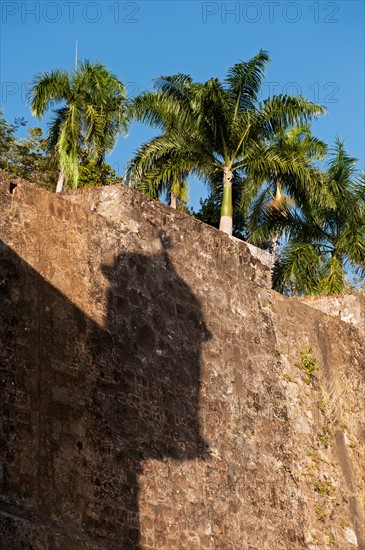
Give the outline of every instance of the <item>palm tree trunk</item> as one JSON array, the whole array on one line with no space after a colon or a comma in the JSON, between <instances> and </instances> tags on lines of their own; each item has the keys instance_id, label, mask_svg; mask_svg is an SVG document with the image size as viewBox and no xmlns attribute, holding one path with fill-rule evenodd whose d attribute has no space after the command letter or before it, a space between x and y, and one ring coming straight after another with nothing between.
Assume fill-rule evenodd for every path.
<instances>
[{"instance_id":1,"label":"palm tree trunk","mask_svg":"<svg viewBox=\"0 0 365 550\"><path fill-rule=\"evenodd\" d=\"M232 218L232 185L233 173L230 166L223 166L223 198L222 202L220 222L219 229L224 232L231 236L232 234L233 223Z\"/></svg>"},{"instance_id":2,"label":"palm tree trunk","mask_svg":"<svg viewBox=\"0 0 365 550\"><path fill-rule=\"evenodd\" d=\"M280 210L282 205L282 196L280 187L279 183L276 183L275 199L274 199L273 203L274 207L278 210ZM273 261L275 261L277 246L279 237L279 233L275 233L273 236L271 242L270 251L271 255L272 253Z\"/></svg>"},{"instance_id":3,"label":"palm tree trunk","mask_svg":"<svg viewBox=\"0 0 365 550\"><path fill-rule=\"evenodd\" d=\"M279 233L275 233L277 234L274 234L271 241L270 252L273 258L273 261L275 261L277 246L278 245Z\"/></svg>"},{"instance_id":4,"label":"palm tree trunk","mask_svg":"<svg viewBox=\"0 0 365 550\"><path fill-rule=\"evenodd\" d=\"M170 195L170 207L174 209L178 208L177 207L177 195L175 193L171 192Z\"/></svg>"},{"instance_id":5,"label":"palm tree trunk","mask_svg":"<svg viewBox=\"0 0 365 550\"><path fill-rule=\"evenodd\" d=\"M281 204L281 200L282 196L279 183L278 185L277 183L276 187L275 200L278 203L276 204Z\"/></svg>"},{"instance_id":6,"label":"palm tree trunk","mask_svg":"<svg viewBox=\"0 0 365 550\"><path fill-rule=\"evenodd\" d=\"M271 203L273 207L280 211L282 210L283 205L283 201L279 182L276 182L275 197L275 198L272 203ZM273 257L273 261L275 262L276 250L278 245L279 237L280 233L274 233L274 235L272 236L270 248L270 253Z\"/></svg>"},{"instance_id":7,"label":"palm tree trunk","mask_svg":"<svg viewBox=\"0 0 365 550\"><path fill-rule=\"evenodd\" d=\"M65 179L65 174L63 170L61 168L58 180L56 189L56 193L58 193L62 192Z\"/></svg>"}]
</instances>

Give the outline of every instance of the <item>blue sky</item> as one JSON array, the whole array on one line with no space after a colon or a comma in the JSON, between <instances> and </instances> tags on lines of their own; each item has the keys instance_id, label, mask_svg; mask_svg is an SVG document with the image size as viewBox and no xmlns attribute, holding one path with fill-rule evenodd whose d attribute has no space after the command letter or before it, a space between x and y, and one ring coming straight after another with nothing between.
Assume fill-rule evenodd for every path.
<instances>
[{"instance_id":1,"label":"blue sky","mask_svg":"<svg viewBox=\"0 0 365 550\"><path fill-rule=\"evenodd\" d=\"M267 1L230 2L189 0L181 1L127 1L109 0L99 1L77 0L31 1L1 0L1 104L8 122L23 115L31 126L40 125L45 127L47 119L41 124L32 118L24 96L35 73L56 68L72 69L75 58L75 43L78 39L79 58L103 62L126 84L130 96L152 87L152 78L179 72L188 73L197 81L204 81L214 76L223 78L228 68L238 61L250 59L261 48L268 50L272 60L263 89L263 95L274 93L299 93L328 107L328 114L313 125L315 134L331 144L337 134L344 139L349 153L359 159L359 167L364 168L365 117L364 110L365 48L364 39L365 17L363 0L334 2L305 0L295 2ZM134 123L127 139L119 142L114 152L107 160L122 174L126 162L139 145L156 132ZM198 207L198 198L207 192L194 182L191 191L191 202Z\"/></svg>"}]
</instances>

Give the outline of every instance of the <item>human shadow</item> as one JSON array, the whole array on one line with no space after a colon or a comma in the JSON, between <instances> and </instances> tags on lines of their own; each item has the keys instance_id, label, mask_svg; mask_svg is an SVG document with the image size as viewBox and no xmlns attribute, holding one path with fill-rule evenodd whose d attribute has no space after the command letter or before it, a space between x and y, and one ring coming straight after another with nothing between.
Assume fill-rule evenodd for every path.
<instances>
[{"instance_id":1,"label":"human shadow","mask_svg":"<svg viewBox=\"0 0 365 550\"><path fill-rule=\"evenodd\" d=\"M49 539L45 548L83 548L93 541L108 549L139 549L142 545L139 508L139 477L145 460L170 458L184 460L209 457L208 447L201 434L199 419L199 396L202 342L210 338L199 301L172 264L168 249L171 245L164 234L160 234L161 249L150 255L127 252L120 253L111 264L100 267L108 283L105 326L101 327L85 314L5 245L1 245L3 287L2 297L6 304L2 329L8 340L1 348L0 374L7 380L2 406L3 418L0 434L0 451L4 472L1 488L7 502L38 510L49 517L74 526L88 537L88 543L81 537L61 534ZM13 538L18 535L10 530L8 536ZM24 423L18 422L20 412ZM94 299L99 299L97 287Z\"/></svg>"}]
</instances>

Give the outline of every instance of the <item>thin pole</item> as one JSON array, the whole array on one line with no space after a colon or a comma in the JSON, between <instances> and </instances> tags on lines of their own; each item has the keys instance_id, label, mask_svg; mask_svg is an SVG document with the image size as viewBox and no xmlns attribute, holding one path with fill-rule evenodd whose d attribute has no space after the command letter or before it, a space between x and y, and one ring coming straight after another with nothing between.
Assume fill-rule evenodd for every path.
<instances>
[{"instance_id":1,"label":"thin pole","mask_svg":"<svg viewBox=\"0 0 365 550\"><path fill-rule=\"evenodd\" d=\"M76 46L75 61L75 69L77 69L78 59L78 40L76 40Z\"/></svg>"}]
</instances>

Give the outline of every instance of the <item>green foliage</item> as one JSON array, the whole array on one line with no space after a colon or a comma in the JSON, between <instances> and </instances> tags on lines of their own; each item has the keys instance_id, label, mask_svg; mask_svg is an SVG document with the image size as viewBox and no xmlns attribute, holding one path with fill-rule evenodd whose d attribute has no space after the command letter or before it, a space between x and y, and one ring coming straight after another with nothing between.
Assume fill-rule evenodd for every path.
<instances>
[{"instance_id":1,"label":"green foliage","mask_svg":"<svg viewBox=\"0 0 365 550\"><path fill-rule=\"evenodd\" d=\"M20 127L24 127L27 123L22 119L17 119L14 124L10 124L2 117L0 111L0 168L5 170L10 173L14 174L48 189L54 189L57 181L58 168L54 158L47 153L47 144L40 128L29 128L26 138L18 138L15 133Z\"/></svg>"},{"instance_id":2,"label":"green foliage","mask_svg":"<svg viewBox=\"0 0 365 550\"><path fill-rule=\"evenodd\" d=\"M261 180L250 180L245 188L242 204L244 209L248 211L249 227L249 240L255 245L270 249L275 256L278 239L284 235L281 226L274 231L269 224L286 217L286 211L296 205L301 205L307 196L315 196L318 200L322 200L326 194L323 184L323 177L320 171L313 165L313 161L323 159L326 153L327 145L313 136L308 124L305 125L287 128L280 128L273 137L270 144L271 149L288 162L282 170L278 169L267 175L267 181L261 186Z\"/></svg>"},{"instance_id":3,"label":"green foliage","mask_svg":"<svg viewBox=\"0 0 365 550\"><path fill-rule=\"evenodd\" d=\"M65 70L54 70L48 73L40 73L35 76L32 87L28 95L31 106L32 113L39 118L43 117L50 106L57 102L62 105L58 108L53 110L53 117L50 123L48 141L48 150L57 157L61 169L73 187L77 187L79 175L79 162L81 154L87 154L90 159L99 164L104 161L105 154L113 149L118 135L126 132L128 119L125 87L108 69L99 63L93 64L81 61L70 75Z\"/></svg>"},{"instance_id":4,"label":"green foliage","mask_svg":"<svg viewBox=\"0 0 365 550\"><path fill-rule=\"evenodd\" d=\"M22 120L19 124L17 121L12 125L7 122L3 117L2 111L0 109L0 142L1 146L0 151L0 166L2 169L6 169L10 163L12 148L13 150L15 139L14 134L19 125L24 125Z\"/></svg>"},{"instance_id":5,"label":"green foliage","mask_svg":"<svg viewBox=\"0 0 365 550\"><path fill-rule=\"evenodd\" d=\"M322 443L325 448L327 448L329 445L333 437L332 433L328 424L326 423L323 428L323 431L318 436L319 441Z\"/></svg>"},{"instance_id":6,"label":"green foliage","mask_svg":"<svg viewBox=\"0 0 365 550\"><path fill-rule=\"evenodd\" d=\"M318 451L314 449L306 452L306 456L308 456L313 462L317 464L321 462L322 462L323 459L321 457Z\"/></svg>"},{"instance_id":7,"label":"green foliage","mask_svg":"<svg viewBox=\"0 0 365 550\"><path fill-rule=\"evenodd\" d=\"M104 162L98 163L91 159L85 154L81 154L81 162L79 165L79 169L78 188L88 188L100 186L113 185L123 183L123 178L117 176L116 172L108 163Z\"/></svg>"},{"instance_id":8,"label":"green foliage","mask_svg":"<svg viewBox=\"0 0 365 550\"><path fill-rule=\"evenodd\" d=\"M286 240L273 269L273 288L290 295L333 295L342 294L348 286L345 271L349 269L364 279L365 273L365 178L356 169L356 160L347 154L341 141L337 139L330 155L323 181L324 191L321 198L312 193L305 196L301 204L296 203L295 207L284 207L282 211L270 212L261 220L260 232L267 235L279 234L284 235Z\"/></svg>"},{"instance_id":9,"label":"green foliage","mask_svg":"<svg viewBox=\"0 0 365 550\"><path fill-rule=\"evenodd\" d=\"M339 520L339 525L340 523L341 528L343 528L343 529L349 526L349 523L347 519L343 517L342 516Z\"/></svg>"},{"instance_id":10,"label":"green foliage","mask_svg":"<svg viewBox=\"0 0 365 550\"><path fill-rule=\"evenodd\" d=\"M329 481L316 479L317 480L313 480L313 487L315 492L319 493L320 496L324 497L329 496L333 496L335 493L335 487Z\"/></svg>"},{"instance_id":11,"label":"green foliage","mask_svg":"<svg viewBox=\"0 0 365 550\"><path fill-rule=\"evenodd\" d=\"M314 373L318 367L316 358L313 356L312 352L313 352L312 348L308 348L300 352L300 358L298 362L297 361L297 365L307 376L303 379L308 385L314 377Z\"/></svg>"},{"instance_id":12,"label":"green foliage","mask_svg":"<svg viewBox=\"0 0 365 550\"><path fill-rule=\"evenodd\" d=\"M327 517L327 511L325 506L323 505L317 505L314 510L318 521L324 522Z\"/></svg>"},{"instance_id":13,"label":"green foliage","mask_svg":"<svg viewBox=\"0 0 365 550\"><path fill-rule=\"evenodd\" d=\"M302 124L323 113L325 109L300 97L282 95L259 102L259 94L270 59L267 52L262 50L250 60L238 63L229 70L224 81L213 78L204 83L194 83L189 75L179 74L158 79L155 84L156 91L137 97L132 110L134 118L160 129L162 133L143 145L137 152L128 167L128 180L143 190L151 186L158 190L161 185L168 186L176 177L181 181L189 174L193 174L207 183L214 194L218 187L222 194L222 215L229 219L232 215L232 189L247 179L262 183L274 173L292 174L303 171L292 154L287 152L283 156L280 149L271 147L271 141L281 128L287 128Z\"/></svg>"},{"instance_id":14,"label":"green foliage","mask_svg":"<svg viewBox=\"0 0 365 550\"><path fill-rule=\"evenodd\" d=\"M41 119L56 103L46 139L39 128L29 128L26 138L16 138L16 131L27 123L21 118L10 124L0 115L0 168L50 189L55 189L59 168L66 176L66 187L108 185L123 181L105 161L105 154L112 150L118 135L125 134L131 117L158 129L160 134L141 146L128 166L127 176L130 183L154 198L164 197L187 214L188 178L191 173L206 182L211 190L208 198L201 202L200 210L193 214L199 219L219 228L221 216L233 217L233 234L278 254L273 271L273 285L276 290L291 295L334 295L365 285L365 174L360 174L356 167L357 160L348 155L341 140L336 139L324 171L314 167L314 161L324 159L327 146L312 135L309 122L325 112L324 108L301 97L281 95L260 101L260 93L270 59L266 51L261 50L253 59L239 62L229 69L224 80L213 78L203 83L193 82L191 76L180 74L156 78L154 91L141 94L130 105L126 99L125 86L101 63L81 62L70 74L61 69L36 75L29 96L32 112ZM308 384L314 376L307 365L303 367ZM346 275L349 269L353 278L351 284Z\"/></svg>"},{"instance_id":15,"label":"green foliage","mask_svg":"<svg viewBox=\"0 0 365 550\"><path fill-rule=\"evenodd\" d=\"M24 120L16 120L14 124L9 124L0 114L0 168L47 189L51 191L55 190L58 177L58 161L49 151L47 141L44 137L41 129L37 127L28 129L28 135L24 138L20 138L15 135L18 128L27 125ZM116 172L105 162L98 163L91 159L86 152L82 152L80 156L79 171L79 187L90 187L115 184L123 182L122 178L117 177Z\"/></svg>"}]
</instances>

